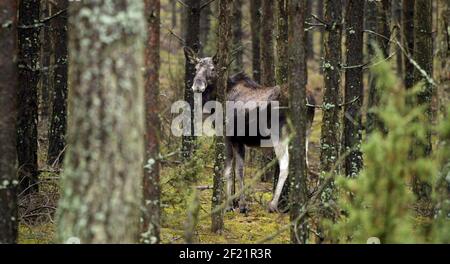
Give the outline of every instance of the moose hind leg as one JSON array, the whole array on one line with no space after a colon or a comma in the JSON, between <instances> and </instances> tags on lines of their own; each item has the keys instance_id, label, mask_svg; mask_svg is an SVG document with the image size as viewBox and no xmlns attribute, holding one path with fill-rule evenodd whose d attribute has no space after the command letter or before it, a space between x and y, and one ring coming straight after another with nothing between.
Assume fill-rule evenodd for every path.
<instances>
[{"instance_id":1,"label":"moose hind leg","mask_svg":"<svg viewBox=\"0 0 450 264\"><path fill-rule=\"evenodd\" d=\"M235 161L236 162L235 167L235 173L236 177L238 177L239 181L240 193L239 204L239 208L241 213L246 213L247 211L247 207L245 198L244 187L244 170L245 150L245 146L242 144L235 144L233 147L234 151Z\"/></svg>"},{"instance_id":2,"label":"moose hind leg","mask_svg":"<svg viewBox=\"0 0 450 264\"><path fill-rule=\"evenodd\" d=\"M274 146L276 156L278 160L280 173L275 191L272 200L269 204L269 211L274 212L278 211L278 204L280 197L282 191L285 183L288 176L289 166L289 160L288 141L284 140L278 144Z\"/></svg>"},{"instance_id":3,"label":"moose hind leg","mask_svg":"<svg viewBox=\"0 0 450 264\"><path fill-rule=\"evenodd\" d=\"M231 142L230 143L227 139L226 142L226 156L224 172L224 177L226 181L226 198L227 200L226 211L232 211L233 209L233 199L231 198L233 194L232 193L233 185L234 183L232 170L233 166L233 150Z\"/></svg>"}]
</instances>

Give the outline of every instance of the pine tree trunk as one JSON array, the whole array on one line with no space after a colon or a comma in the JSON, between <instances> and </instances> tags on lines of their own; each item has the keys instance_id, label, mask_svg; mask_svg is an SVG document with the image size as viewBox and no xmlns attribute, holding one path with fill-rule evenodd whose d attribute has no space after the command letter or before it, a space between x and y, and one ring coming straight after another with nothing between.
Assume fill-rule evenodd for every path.
<instances>
[{"instance_id":1,"label":"pine tree trunk","mask_svg":"<svg viewBox=\"0 0 450 264\"><path fill-rule=\"evenodd\" d=\"M143 194L144 198L143 228L141 236L141 241L145 243L155 244L160 242L160 183L159 142L160 124L159 115L159 91L160 43L160 0L145 0L146 9L147 29L146 62L145 90L146 122L146 155L145 159L146 163L143 185L144 190Z\"/></svg>"},{"instance_id":2,"label":"pine tree trunk","mask_svg":"<svg viewBox=\"0 0 450 264\"><path fill-rule=\"evenodd\" d=\"M257 83L261 83L261 60L260 62L261 54L261 14L260 10L261 8L261 0L250 0L251 18L251 24L252 46L252 62L253 78Z\"/></svg>"},{"instance_id":3,"label":"pine tree trunk","mask_svg":"<svg viewBox=\"0 0 450 264\"><path fill-rule=\"evenodd\" d=\"M49 142L47 162L49 165L61 163L64 156L66 127L67 119L67 91L68 65L67 34L68 18L67 11L55 17L52 22L53 34L53 39L57 40L55 44L55 63L54 80L53 107L49 135ZM67 0L56 0L58 11L67 9L69 4Z\"/></svg>"},{"instance_id":4,"label":"pine tree trunk","mask_svg":"<svg viewBox=\"0 0 450 264\"><path fill-rule=\"evenodd\" d=\"M450 67L450 30L448 29L450 26L450 3L447 1L439 1L438 14L438 41L437 45L440 52L439 53L440 62L438 63L439 69L438 73L439 77L440 86L438 92L438 96L440 99L440 111L446 116L449 108L450 100L450 75L448 70Z\"/></svg>"},{"instance_id":5,"label":"pine tree trunk","mask_svg":"<svg viewBox=\"0 0 450 264\"><path fill-rule=\"evenodd\" d=\"M212 9L211 7L212 3L206 6L201 10L200 17L200 38L201 48L200 55L203 56L207 56L207 54L205 54L205 49L207 48L208 44L208 40L211 29L211 23Z\"/></svg>"},{"instance_id":6,"label":"pine tree trunk","mask_svg":"<svg viewBox=\"0 0 450 264\"><path fill-rule=\"evenodd\" d=\"M306 165L306 116L306 90L307 76L305 42L305 34L304 27L306 6L304 0L291 0L289 3L289 56L289 73L288 77L291 118L295 134L291 142L291 146L289 151L290 161L290 209L290 221L298 224L291 227L291 243L298 243L303 244L307 242L308 235L307 230L307 223L304 219L298 221L299 216L303 213L302 208L307 200L307 191L306 180L307 176Z\"/></svg>"},{"instance_id":7,"label":"pine tree trunk","mask_svg":"<svg viewBox=\"0 0 450 264\"><path fill-rule=\"evenodd\" d=\"M275 61L274 38L273 33L275 25L274 20L274 1L270 0L262 0L262 15L261 19L262 23L261 32L261 84L265 86L271 87L276 85L275 74ZM260 167L262 168L272 161L275 156L273 152L269 154L259 152ZM265 182L271 180L276 171L273 167L264 172L260 179Z\"/></svg>"},{"instance_id":8,"label":"pine tree trunk","mask_svg":"<svg viewBox=\"0 0 450 264\"><path fill-rule=\"evenodd\" d=\"M396 37L401 43L402 33L401 35L402 14L402 5L401 1L397 0L398 1L393 1L393 8L392 12L393 16L393 24L399 27L396 32ZM403 59L402 52L398 49L400 48L396 47L397 52L396 55L396 69L399 76L403 77Z\"/></svg>"},{"instance_id":9,"label":"pine tree trunk","mask_svg":"<svg viewBox=\"0 0 450 264\"><path fill-rule=\"evenodd\" d=\"M70 4L69 56L71 62L69 80L71 86L69 97L68 148L65 159L65 167L62 177L61 187L63 191L58 211L58 227L59 241L63 242L72 237L77 237L84 243L134 243L138 241L141 212L142 186L144 159L144 86L142 72L144 65L145 22L143 1L133 0L117 0L113 1L85 1Z\"/></svg>"},{"instance_id":10,"label":"pine tree trunk","mask_svg":"<svg viewBox=\"0 0 450 264\"><path fill-rule=\"evenodd\" d=\"M362 123L361 119L363 96L363 34L364 12L360 12L364 9L364 1L356 0L349 0L347 8L345 28L346 36L346 59L347 68L345 72L345 102L353 102L344 105L344 116L343 153L349 152L345 159L345 174L349 177L356 177L362 167L362 154L360 148L362 137Z\"/></svg>"},{"instance_id":11,"label":"pine tree trunk","mask_svg":"<svg viewBox=\"0 0 450 264\"><path fill-rule=\"evenodd\" d=\"M229 60L229 42L231 38L231 10L232 0L219 0L219 17L218 36L217 59L217 63L216 67L218 75L217 86L217 96L216 100L223 105L225 105L225 96L228 79L228 72L227 67ZM213 184L212 207L212 214L211 216L212 224L211 228L213 232L219 232L224 229L223 214L224 209L220 207L224 201L223 178L225 151L225 146L224 137L216 137L215 142L215 152L214 175Z\"/></svg>"},{"instance_id":12,"label":"pine tree trunk","mask_svg":"<svg viewBox=\"0 0 450 264\"><path fill-rule=\"evenodd\" d=\"M420 68L428 74L428 76L433 76L433 60L432 17L432 0L415 0L414 23L414 59ZM426 113L430 127L431 126L433 115L432 107L433 85L428 82L426 77L416 68L414 70L414 83L415 85L422 81L423 85L421 92L418 95L418 103L426 107ZM423 199L429 201L431 198L431 187L428 182L415 178L414 180L413 189L419 200ZM426 142L418 144L420 148L423 148L423 155L429 156L432 150L431 131L427 130ZM420 153L419 156L423 156Z\"/></svg>"},{"instance_id":13,"label":"pine tree trunk","mask_svg":"<svg viewBox=\"0 0 450 264\"><path fill-rule=\"evenodd\" d=\"M317 3L317 16L322 19L323 18L324 6L324 0L318 0ZM322 28L320 28L320 42L321 44L324 43L324 33ZM324 50L323 45L321 45L320 48L320 58L323 58Z\"/></svg>"},{"instance_id":14,"label":"pine tree trunk","mask_svg":"<svg viewBox=\"0 0 450 264\"><path fill-rule=\"evenodd\" d=\"M307 59L313 59L314 57L313 35L313 31L308 31L306 34L306 47ZM307 2L307 7L305 17L305 21L309 21L310 23L313 12L313 0L306 0Z\"/></svg>"},{"instance_id":15,"label":"pine tree trunk","mask_svg":"<svg viewBox=\"0 0 450 264\"><path fill-rule=\"evenodd\" d=\"M382 54L386 59L389 55L390 43L390 32L391 4L390 0L373 1L367 0L366 7L366 15L367 29L371 31L368 38L368 49L369 57L373 63L376 57L374 44L382 50ZM369 74L368 108L371 109L379 105L380 96L376 86L377 81L375 76L373 74ZM368 111L367 118L366 130L369 135L372 132L376 129L384 130L383 125L375 113Z\"/></svg>"},{"instance_id":16,"label":"pine tree trunk","mask_svg":"<svg viewBox=\"0 0 450 264\"><path fill-rule=\"evenodd\" d=\"M19 27L18 31L19 45L19 75L18 98L17 139L17 149L20 187L18 193L27 194L38 191L38 175L37 152L37 133L38 111L38 102L37 91L39 80L40 71L39 62L40 42L39 38L40 32L40 28L37 23L40 18L40 0L23 0L19 2Z\"/></svg>"},{"instance_id":17,"label":"pine tree trunk","mask_svg":"<svg viewBox=\"0 0 450 264\"><path fill-rule=\"evenodd\" d=\"M402 42L405 49L410 56L412 56L414 51L414 10L415 0L403 0L402 9L402 32L403 38ZM407 58L403 57L404 65L404 85L406 89L412 88L414 84L414 67Z\"/></svg>"},{"instance_id":18,"label":"pine tree trunk","mask_svg":"<svg viewBox=\"0 0 450 264\"><path fill-rule=\"evenodd\" d=\"M17 242L17 231L18 226L17 205L17 195L16 191L18 182L17 174L16 129L16 111L17 107L16 100L16 95L18 84L17 57L17 21L16 17L17 11L17 0L0 1L0 34L0 132L0 244L12 244Z\"/></svg>"},{"instance_id":19,"label":"pine tree trunk","mask_svg":"<svg viewBox=\"0 0 450 264\"><path fill-rule=\"evenodd\" d=\"M196 53L198 53L200 49L200 1L194 0L187 0L186 3L187 7L184 7L186 14L187 19L185 36L186 46L192 49ZM195 76L195 66L187 57L186 53L185 72L185 83L184 100L189 103L191 109L194 109L194 94L192 88L192 82ZM191 136L183 136L182 141L182 155L184 159L190 158L194 152L195 148L194 123L194 111L191 111Z\"/></svg>"},{"instance_id":20,"label":"pine tree trunk","mask_svg":"<svg viewBox=\"0 0 450 264\"><path fill-rule=\"evenodd\" d=\"M288 65L289 63L288 54L288 0L277 0L277 22L276 51L277 55L276 74L276 85L282 85L287 84L288 80ZM278 207L283 211L283 208L288 208L289 195L289 187L286 183L282 191ZM276 166L273 171L274 171L273 183L273 192L274 192L278 181L279 175L279 166Z\"/></svg>"},{"instance_id":21,"label":"pine tree trunk","mask_svg":"<svg viewBox=\"0 0 450 264\"><path fill-rule=\"evenodd\" d=\"M278 34L276 38L276 50L277 54L276 77L276 81L277 85L286 84L288 79L288 0L277 0L277 9L278 13L277 20L277 26Z\"/></svg>"},{"instance_id":22,"label":"pine tree trunk","mask_svg":"<svg viewBox=\"0 0 450 264\"><path fill-rule=\"evenodd\" d=\"M232 41L233 45L232 49L234 52L234 56L232 66L232 73L236 73L244 70L243 63L243 56L242 33L243 35L242 28L242 0L235 0L232 4L232 31L233 37Z\"/></svg>"},{"instance_id":23,"label":"pine tree trunk","mask_svg":"<svg viewBox=\"0 0 450 264\"><path fill-rule=\"evenodd\" d=\"M42 44L40 54L41 52L41 65L43 69L41 73L39 95L39 121L42 125L45 131L47 132L49 128L49 119L51 112L51 107L52 81L51 79L53 75L51 66L53 57L53 48L51 34L52 30L51 23L47 22L44 26L41 31ZM48 0L44 0L46 1L41 1L41 20L49 17L53 14L52 5Z\"/></svg>"},{"instance_id":24,"label":"pine tree trunk","mask_svg":"<svg viewBox=\"0 0 450 264\"><path fill-rule=\"evenodd\" d=\"M321 141L321 151L320 155L321 167L321 172L332 172L334 166L339 157L340 144L339 144L341 124L340 119L340 110L339 105L341 101L341 78L340 74L341 66L341 49L342 27L341 23L342 9L342 4L341 0L325 0L325 20L329 26L325 32L324 41L325 60L324 65L324 78L325 82L323 102L323 115Z\"/></svg>"},{"instance_id":25,"label":"pine tree trunk","mask_svg":"<svg viewBox=\"0 0 450 264\"><path fill-rule=\"evenodd\" d=\"M341 93L341 78L340 74L341 68L341 50L342 28L341 20L342 16L342 0L325 0L325 15L324 20L328 25L324 33L324 61L323 65L324 79L324 91L322 107L323 116L322 121L321 132L320 167L321 177L322 179L330 174L334 174L340 171L337 162L339 160L341 132L341 113L339 105L342 97ZM323 204L332 204L336 197L334 187L334 183L331 183L323 193L321 199ZM321 214L324 217L335 221L335 216L332 209L327 209ZM318 229L319 233L324 232L323 228L319 225ZM321 234L321 239L328 237L328 234Z\"/></svg>"},{"instance_id":26,"label":"pine tree trunk","mask_svg":"<svg viewBox=\"0 0 450 264\"><path fill-rule=\"evenodd\" d=\"M274 86L276 82L275 81L275 67L274 48L273 33L275 24L274 23L274 2L270 0L262 0L262 15L261 19L262 23L261 34L261 58L262 62L261 73L261 84L265 86Z\"/></svg>"}]
</instances>

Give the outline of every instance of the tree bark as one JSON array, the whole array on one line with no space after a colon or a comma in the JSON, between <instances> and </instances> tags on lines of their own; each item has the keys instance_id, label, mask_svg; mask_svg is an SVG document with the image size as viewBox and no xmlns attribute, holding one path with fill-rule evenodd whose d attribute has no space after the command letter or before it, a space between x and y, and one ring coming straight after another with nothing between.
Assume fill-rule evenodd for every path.
<instances>
[{"instance_id":1,"label":"tree bark","mask_svg":"<svg viewBox=\"0 0 450 264\"><path fill-rule=\"evenodd\" d=\"M450 3L447 1L439 1L438 14L438 41L437 45L440 52L439 53L440 62L438 63L439 71L438 71L440 87L438 91L438 98L440 98L440 110L446 117L448 108L449 110L450 98L450 75L448 70L450 67L450 30L447 29L450 27Z\"/></svg>"},{"instance_id":2,"label":"tree bark","mask_svg":"<svg viewBox=\"0 0 450 264\"><path fill-rule=\"evenodd\" d=\"M414 49L414 10L415 0L403 0L402 7L402 33L403 37L402 42L405 49L410 56L412 56ZM403 57L404 65L404 85L406 89L412 88L414 84L414 67L407 58Z\"/></svg>"},{"instance_id":3,"label":"tree bark","mask_svg":"<svg viewBox=\"0 0 450 264\"><path fill-rule=\"evenodd\" d=\"M225 105L225 100L228 78L228 71L227 67L229 60L229 42L231 38L231 10L232 0L219 0L219 19L218 36L217 59L216 69L218 74L217 85L217 96L216 100L223 105ZM215 152L214 175L213 184L212 207L212 214L211 216L212 224L211 228L212 232L219 232L224 229L223 214L224 209L220 207L224 201L223 178L225 151L225 146L224 137L216 137L215 142Z\"/></svg>"},{"instance_id":4,"label":"tree bark","mask_svg":"<svg viewBox=\"0 0 450 264\"><path fill-rule=\"evenodd\" d=\"M342 97L341 93L341 78L340 74L341 68L341 52L342 26L341 22L342 14L342 0L324 0L325 12L324 20L327 26L324 32L324 60L323 64L324 80L324 91L322 107L323 116L321 129L320 170L321 174L320 177L322 181L327 176L331 174L335 174L339 172L339 164L336 163L339 159L341 132L341 113L339 105ZM336 198L334 182L330 183L321 196L321 200L322 204L333 204ZM320 216L335 221L336 216L331 208L325 208ZM319 224L318 229L320 240L328 239L329 233Z\"/></svg>"},{"instance_id":5,"label":"tree bark","mask_svg":"<svg viewBox=\"0 0 450 264\"><path fill-rule=\"evenodd\" d=\"M244 70L243 63L243 55L242 34L243 36L242 27L242 0L235 0L232 4L232 28L233 40L232 38L233 45L232 50L233 48L234 56L232 66L232 73L236 73Z\"/></svg>"},{"instance_id":6,"label":"tree bark","mask_svg":"<svg viewBox=\"0 0 450 264\"><path fill-rule=\"evenodd\" d=\"M277 26L278 34L276 38L277 65L276 66L276 81L277 85L287 84L288 78L288 0L277 0L277 9L278 13L277 20Z\"/></svg>"},{"instance_id":7,"label":"tree bark","mask_svg":"<svg viewBox=\"0 0 450 264\"><path fill-rule=\"evenodd\" d=\"M344 106L344 116L343 153L349 152L345 159L345 173L347 177L356 177L362 167L362 154L360 149L362 137L362 124L361 117L362 113L363 91L363 34L364 12L360 12L364 9L364 1L356 0L349 0L347 8L345 28L346 34L346 63L348 67L345 72L345 102L353 102Z\"/></svg>"},{"instance_id":8,"label":"tree bark","mask_svg":"<svg viewBox=\"0 0 450 264\"><path fill-rule=\"evenodd\" d=\"M69 54L71 63L69 78L70 88L69 103L68 146L70 145L65 158L65 167L62 177L61 187L63 191L58 211L58 227L59 241L63 242L72 237L77 237L84 243L134 243L138 242L141 212L144 151L144 89L142 69L144 65L145 22L143 1L131 0L117 0L113 1L84 1L70 4Z\"/></svg>"},{"instance_id":9,"label":"tree bark","mask_svg":"<svg viewBox=\"0 0 450 264\"><path fill-rule=\"evenodd\" d=\"M198 53L200 49L200 1L196 0L187 0L185 10L187 18L186 29L185 36L186 46L192 49L196 53ZM185 66L185 86L184 97L185 101L189 103L191 109L194 110L194 94L192 90L192 82L195 76L195 64L188 59L187 54L185 54L186 59ZM191 158L195 150L195 143L196 139L194 135L194 111L191 111L191 136L183 136L182 141L182 155L184 159Z\"/></svg>"},{"instance_id":10,"label":"tree bark","mask_svg":"<svg viewBox=\"0 0 450 264\"><path fill-rule=\"evenodd\" d=\"M367 29L371 31L368 38L368 49L369 57L373 62L376 55L374 45L380 48L385 59L389 56L390 42L390 32L391 4L390 0L373 1L367 0L366 7L366 15ZM380 96L376 86L377 81L375 76L373 74L369 74L368 106L369 110L379 105ZM377 116L377 115L370 111L367 112L366 130L369 135L372 132L376 129L384 130L383 125Z\"/></svg>"},{"instance_id":11,"label":"tree bark","mask_svg":"<svg viewBox=\"0 0 450 264\"><path fill-rule=\"evenodd\" d=\"M433 76L433 54L432 23L432 0L415 0L414 13L414 59L420 68L428 74L428 76ZM431 126L433 117L432 102L433 92L434 86L427 81L425 76L416 68L414 68L414 85L416 85L420 82L423 82L423 86L418 95L418 103L426 108L425 113L427 117L429 125ZM431 198L431 187L428 180L424 181L415 177L414 180L413 189L419 200L425 200L429 201ZM432 153L431 131L427 129L426 134L426 142L422 142L415 146L423 149L419 153L415 152L420 156L427 156Z\"/></svg>"},{"instance_id":12,"label":"tree bark","mask_svg":"<svg viewBox=\"0 0 450 264\"><path fill-rule=\"evenodd\" d=\"M275 24L274 23L274 14L273 16L274 8L274 2L271 0L262 0L262 15L261 19L262 23L261 34L261 57L262 61L261 74L261 84L267 86L274 86L276 82L275 79L275 66L274 49L273 32Z\"/></svg>"},{"instance_id":13,"label":"tree bark","mask_svg":"<svg viewBox=\"0 0 450 264\"><path fill-rule=\"evenodd\" d=\"M396 24L394 25L399 27L398 28L396 32L396 36L397 40L401 42L402 34L401 30L402 18L402 5L401 1L396 0L398 1L393 1L392 13L393 19L393 24ZM398 75L402 77L403 79L403 55L401 51L400 51L398 47L396 47L397 52L396 55L396 68Z\"/></svg>"},{"instance_id":14,"label":"tree bark","mask_svg":"<svg viewBox=\"0 0 450 264\"><path fill-rule=\"evenodd\" d=\"M314 58L314 54L313 35L313 31L308 31L306 34L306 49L307 59L312 59ZM313 13L313 0L306 0L307 2L307 7L305 15L305 21L311 22L310 21L311 16Z\"/></svg>"},{"instance_id":15,"label":"tree bark","mask_svg":"<svg viewBox=\"0 0 450 264\"><path fill-rule=\"evenodd\" d=\"M63 160L66 143L65 139L67 123L67 89L68 67L67 32L68 20L67 11L55 17L52 22L53 33L53 37L56 41L54 49L55 53L55 69L53 78L54 88L51 121L49 133L49 144L47 161L48 165L56 164L60 164ZM67 0L57 0L56 3L59 11L67 9L69 4Z\"/></svg>"},{"instance_id":16,"label":"tree bark","mask_svg":"<svg viewBox=\"0 0 450 264\"><path fill-rule=\"evenodd\" d=\"M257 83L261 83L261 63L260 59L261 53L261 11L260 13L261 5L261 0L250 0L251 20L251 25L250 23L251 28L252 42L252 62L253 78Z\"/></svg>"},{"instance_id":17,"label":"tree bark","mask_svg":"<svg viewBox=\"0 0 450 264\"><path fill-rule=\"evenodd\" d=\"M273 33L275 25L274 20L274 1L270 0L262 0L261 33L261 84L265 86L271 87L276 85L275 72L275 61L274 38ZM260 166L263 167L272 161L275 155L272 151L270 154L260 153ZM261 177L262 181L266 182L267 181L272 180L276 170L271 168L266 170Z\"/></svg>"},{"instance_id":18,"label":"tree bark","mask_svg":"<svg viewBox=\"0 0 450 264\"><path fill-rule=\"evenodd\" d=\"M211 26L212 6L211 8L212 3L206 6L201 10L200 17L200 36L201 50L200 52L201 56L206 56L205 51L206 47L207 49L209 36L211 30Z\"/></svg>"},{"instance_id":19,"label":"tree bark","mask_svg":"<svg viewBox=\"0 0 450 264\"><path fill-rule=\"evenodd\" d=\"M290 164L290 221L297 223L298 216L302 214L303 205L307 202L307 191L306 180L307 176L306 165L306 115L306 87L307 79L306 70L305 32L304 30L306 3L304 0L291 0L289 3L289 59L289 71L288 80L289 88L291 119L295 134L291 142L291 146L289 150ZM303 220L291 228L291 243L298 243L303 244L307 242L308 235L307 228L307 222Z\"/></svg>"},{"instance_id":20,"label":"tree bark","mask_svg":"<svg viewBox=\"0 0 450 264\"><path fill-rule=\"evenodd\" d=\"M148 39L147 40L145 61L146 67L145 85L146 129L146 155L145 159L146 163L143 185L144 214L143 212L143 228L141 236L141 241L145 243L155 244L160 242L160 178L159 147L160 124L159 115L159 92L160 44L160 0L146 0L145 5L147 24Z\"/></svg>"},{"instance_id":21,"label":"tree bark","mask_svg":"<svg viewBox=\"0 0 450 264\"><path fill-rule=\"evenodd\" d=\"M17 139L17 149L20 187L19 188L19 193L26 194L33 193L38 191L37 137L38 107L38 102L37 91L40 73L39 61L40 43L39 37L40 33L40 28L37 23L40 18L40 1L36 0L23 0L19 2L19 27L18 31L19 47L19 75L18 98Z\"/></svg>"},{"instance_id":22,"label":"tree bark","mask_svg":"<svg viewBox=\"0 0 450 264\"><path fill-rule=\"evenodd\" d=\"M17 173L16 130L16 116L17 112L16 95L18 84L17 57L17 21L16 17L17 11L17 0L0 1L0 96L0 217L0 244L12 244L17 242L18 231L17 200L17 195L16 191L18 182Z\"/></svg>"},{"instance_id":23,"label":"tree bark","mask_svg":"<svg viewBox=\"0 0 450 264\"><path fill-rule=\"evenodd\" d=\"M339 144L341 124L340 119L340 110L339 105L341 101L341 78L340 74L341 66L341 49L342 27L341 23L342 9L342 2L339 0L325 0L325 15L324 19L328 25L324 38L324 77L325 82L323 102L323 115L321 141L321 151L320 155L321 167L321 172L332 172L334 166L339 157L340 144Z\"/></svg>"}]
</instances>

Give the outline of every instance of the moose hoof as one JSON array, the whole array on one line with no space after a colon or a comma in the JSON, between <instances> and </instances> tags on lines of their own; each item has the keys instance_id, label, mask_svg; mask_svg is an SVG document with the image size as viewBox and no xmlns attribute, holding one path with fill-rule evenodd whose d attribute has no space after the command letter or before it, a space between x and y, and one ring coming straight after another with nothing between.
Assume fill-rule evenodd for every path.
<instances>
[{"instance_id":1,"label":"moose hoof","mask_svg":"<svg viewBox=\"0 0 450 264\"><path fill-rule=\"evenodd\" d=\"M278 212L278 208L276 203L270 202L268 206L268 209L270 213L273 213Z\"/></svg>"}]
</instances>

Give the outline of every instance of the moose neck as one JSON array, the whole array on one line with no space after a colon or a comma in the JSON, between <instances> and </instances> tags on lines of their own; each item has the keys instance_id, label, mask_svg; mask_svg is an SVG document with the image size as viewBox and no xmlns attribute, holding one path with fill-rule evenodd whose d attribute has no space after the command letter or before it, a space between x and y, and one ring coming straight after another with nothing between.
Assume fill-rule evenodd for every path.
<instances>
[{"instance_id":1,"label":"moose neck","mask_svg":"<svg viewBox=\"0 0 450 264\"><path fill-rule=\"evenodd\" d=\"M203 107L206 102L216 100L217 94L216 86L216 82L211 83L213 84L208 84L207 88L205 90L202 94L202 99Z\"/></svg>"}]
</instances>

